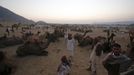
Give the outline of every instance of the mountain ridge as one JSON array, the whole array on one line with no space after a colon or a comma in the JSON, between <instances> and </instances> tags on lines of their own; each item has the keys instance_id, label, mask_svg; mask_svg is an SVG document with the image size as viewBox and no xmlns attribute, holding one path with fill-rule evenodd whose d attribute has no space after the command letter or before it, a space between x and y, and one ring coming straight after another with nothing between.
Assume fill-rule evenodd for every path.
<instances>
[{"instance_id":1,"label":"mountain ridge","mask_svg":"<svg viewBox=\"0 0 134 75\"><path fill-rule=\"evenodd\" d=\"M24 17L19 15L8 9L1 6L0 7L0 21L14 22L16 22L24 24L34 24L35 22Z\"/></svg>"}]
</instances>

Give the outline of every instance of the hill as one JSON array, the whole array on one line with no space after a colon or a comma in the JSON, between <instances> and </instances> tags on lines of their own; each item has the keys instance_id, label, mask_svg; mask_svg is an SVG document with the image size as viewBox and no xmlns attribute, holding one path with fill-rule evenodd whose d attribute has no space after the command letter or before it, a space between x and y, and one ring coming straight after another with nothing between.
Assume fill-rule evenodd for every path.
<instances>
[{"instance_id":1,"label":"hill","mask_svg":"<svg viewBox=\"0 0 134 75\"><path fill-rule=\"evenodd\" d=\"M4 22L2 21L7 22L15 22L25 24L33 24L34 22L34 21L27 19L9 10L1 6L0 7L0 22Z\"/></svg>"}]
</instances>

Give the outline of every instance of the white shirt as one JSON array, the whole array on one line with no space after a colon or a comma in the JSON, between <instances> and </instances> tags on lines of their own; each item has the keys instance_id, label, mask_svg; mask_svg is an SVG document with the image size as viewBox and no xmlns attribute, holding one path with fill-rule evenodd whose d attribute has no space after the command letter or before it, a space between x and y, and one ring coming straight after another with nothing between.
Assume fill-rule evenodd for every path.
<instances>
[{"instance_id":1,"label":"white shirt","mask_svg":"<svg viewBox=\"0 0 134 75\"><path fill-rule=\"evenodd\" d=\"M67 39L67 50L69 50L73 51L75 47L75 40L72 38L71 40Z\"/></svg>"}]
</instances>

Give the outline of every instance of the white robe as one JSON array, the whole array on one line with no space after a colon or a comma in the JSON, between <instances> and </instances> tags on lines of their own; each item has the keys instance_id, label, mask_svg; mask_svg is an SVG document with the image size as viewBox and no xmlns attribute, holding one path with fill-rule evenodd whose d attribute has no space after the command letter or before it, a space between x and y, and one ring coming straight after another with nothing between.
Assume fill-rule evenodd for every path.
<instances>
[{"instance_id":1,"label":"white robe","mask_svg":"<svg viewBox=\"0 0 134 75\"><path fill-rule=\"evenodd\" d=\"M68 38L67 40L67 50L70 51L72 56L73 56L75 47L75 40L73 39L69 40Z\"/></svg>"},{"instance_id":2,"label":"white robe","mask_svg":"<svg viewBox=\"0 0 134 75\"><path fill-rule=\"evenodd\" d=\"M95 51L98 44L99 46L100 42L98 42L94 47L90 55L89 60L90 63L88 64L91 66L91 70L93 74L96 70L96 62L97 58L96 60L97 57Z\"/></svg>"}]
</instances>

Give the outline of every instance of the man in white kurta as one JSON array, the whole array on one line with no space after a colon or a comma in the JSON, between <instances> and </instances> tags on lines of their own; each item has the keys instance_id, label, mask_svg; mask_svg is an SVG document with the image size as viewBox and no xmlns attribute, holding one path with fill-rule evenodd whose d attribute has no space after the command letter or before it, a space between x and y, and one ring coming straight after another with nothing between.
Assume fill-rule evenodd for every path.
<instances>
[{"instance_id":1,"label":"man in white kurta","mask_svg":"<svg viewBox=\"0 0 134 75\"><path fill-rule=\"evenodd\" d=\"M74 53L75 45L75 40L73 39L71 34L68 35L67 44L67 49L69 53L69 56L73 57Z\"/></svg>"}]
</instances>

